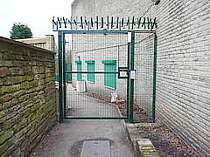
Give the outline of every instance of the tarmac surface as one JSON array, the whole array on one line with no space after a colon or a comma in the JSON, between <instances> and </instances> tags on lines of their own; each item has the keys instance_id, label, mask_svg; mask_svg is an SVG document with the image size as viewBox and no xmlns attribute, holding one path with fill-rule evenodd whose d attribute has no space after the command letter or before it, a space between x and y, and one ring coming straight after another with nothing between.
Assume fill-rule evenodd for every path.
<instances>
[{"instance_id":1,"label":"tarmac surface","mask_svg":"<svg viewBox=\"0 0 210 157\"><path fill-rule=\"evenodd\" d=\"M134 157L134 153L125 128L124 120L116 119L68 119L70 120L65 120L65 122L61 124L57 124L42 141L31 154L31 157ZM73 100L71 103L71 108L79 105L80 103L79 109L76 114L77 115L81 114L82 116L86 112L92 112L88 115L99 113L98 111L94 113L94 107L96 110L100 109L100 111L106 109L106 113L113 113L110 115L118 115L119 110L109 104L103 104L99 101L92 98L88 98L82 94L77 94L75 90L73 91L77 96L77 101ZM82 106L84 106L84 99L86 110L82 109ZM92 109L86 109L89 105ZM69 103L71 99L67 98L67 100ZM68 87L68 90L73 90ZM72 103L76 102L77 105ZM100 105L102 107L96 107ZM104 112L102 114L104 117Z\"/></svg>"}]
</instances>

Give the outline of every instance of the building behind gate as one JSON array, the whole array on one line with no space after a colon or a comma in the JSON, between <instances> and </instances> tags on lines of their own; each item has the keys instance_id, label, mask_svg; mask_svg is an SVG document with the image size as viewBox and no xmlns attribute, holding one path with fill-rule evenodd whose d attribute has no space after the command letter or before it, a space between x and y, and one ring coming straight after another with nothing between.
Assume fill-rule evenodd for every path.
<instances>
[{"instance_id":1,"label":"building behind gate","mask_svg":"<svg viewBox=\"0 0 210 157\"><path fill-rule=\"evenodd\" d=\"M157 108L157 121L163 123L173 130L176 134L203 156L210 156L210 103L209 99L210 89L210 76L209 67L210 61L209 57L210 45L210 4L209 0L182 0L161 0L158 5L154 5L154 2L149 0L128 0L124 1L118 0L75 0L72 5L72 16L82 16L86 17L107 16L121 17L130 16L147 16L152 18L157 17L158 23L157 33L158 39L157 88L157 100L156 104ZM135 52L135 62L137 73L137 79L135 83L135 90L136 102L142 106L146 111L150 111L151 100L151 96L152 64L152 55L148 55L152 52L152 46L153 42L149 38L141 43L141 45L136 45ZM104 67L102 54L115 52L116 50L107 52L100 52L101 57L94 55L98 59L97 63L90 55L86 56L73 54L74 61L73 68L77 68L77 64L84 59L81 67L83 70L91 68L91 64L100 64L96 68ZM116 40L117 44L121 44L120 40L112 37L109 41L110 44ZM142 40L142 36L137 36L136 41ZM123 88L118 81L116 88ZM110 59L111 62L115 65L115 61ZM99 86L104 88L104 83ZM72 80L77 80L76 76ZM141 77L139 80L138 73ZM124 95L119 92L119 95ZM123 50L119 52L124 53ZM120 89L119 91L124 91Z\"/></svg>"}]
</instances>

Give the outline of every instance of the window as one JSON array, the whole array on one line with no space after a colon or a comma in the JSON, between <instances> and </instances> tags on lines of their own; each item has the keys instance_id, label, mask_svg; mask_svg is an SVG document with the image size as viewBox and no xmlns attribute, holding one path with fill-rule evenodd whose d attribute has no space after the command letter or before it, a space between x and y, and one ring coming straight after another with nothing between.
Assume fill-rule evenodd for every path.
<instances>
[{"instance_id":1,"label":"window","mask_svg":"<svg viewBox=\"0 0 210 157\"><path fill-rule=\"evenodd\" d=\"M109 88L114 89L116 89L116 73L106 73L109 72L116 72L116 60L105 60L103 61L105 74L104 75L104 85Z\"/></svg>"},{"instance_id":2,"label":"window","mask_svg":"<svg viewBox=\"0 0 210 157\"><path fill-rule=\"evenodd\" d=\"M77 76L77 80L80 81L82 80L82 72L81 74L82 70L82 61L76 61L77 67L77 73L78 71Z\"/></svg>"},{"instance_id":3,"label":"window","mask_svg":"<svg viewBox=\"0 0 210 157\"><path fill-rule=\"evenodd\" d=\"M92 73L88 73L87 76L87 80L93 83L95 83L95 72L94 74L95 70L95 61L91 60L90 61L86 61L87 65L87 72L91 72Z\"/></svg>"}]
</instances>

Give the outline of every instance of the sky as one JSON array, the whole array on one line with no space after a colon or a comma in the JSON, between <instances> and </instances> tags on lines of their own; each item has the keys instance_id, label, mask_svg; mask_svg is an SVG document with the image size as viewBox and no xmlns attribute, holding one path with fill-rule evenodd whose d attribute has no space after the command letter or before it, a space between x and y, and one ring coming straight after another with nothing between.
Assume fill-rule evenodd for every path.
<instances>
[{"instance_id":1,"label":"sky","mask_svg":"<svg viewBox=\"0 0 210 157\"><path fill-rule=\"evenodd\" d=\"M51 21L53 16L61 16L70 17L71 15L71 4L74 0L0 0L0 36L7 37L8 39L10 35L9 31L10 31L13 24L13 23L17 23L19 22L27 25L31 28L33 35L33 37L42 37L46 35L47 34L54 34L52 31L52 26Z\"/></svg>"}]
</instances>

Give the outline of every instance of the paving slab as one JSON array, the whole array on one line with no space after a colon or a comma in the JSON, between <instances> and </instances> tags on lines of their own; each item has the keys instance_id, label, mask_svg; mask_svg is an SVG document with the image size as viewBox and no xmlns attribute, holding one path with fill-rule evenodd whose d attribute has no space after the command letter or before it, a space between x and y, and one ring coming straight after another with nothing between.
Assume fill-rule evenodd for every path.
<instances>
[{"instance_id":1,"label":"paving slab","mask_svg":"<svg viewBox=\"0 0 210 157\"><path fill-rule=\"evenodd\" d=\"M95 140L91 141L84 141L81 154L81 157L111 157L110 145L110 141L108 140Z\"/></svg>"}]
</instances>

